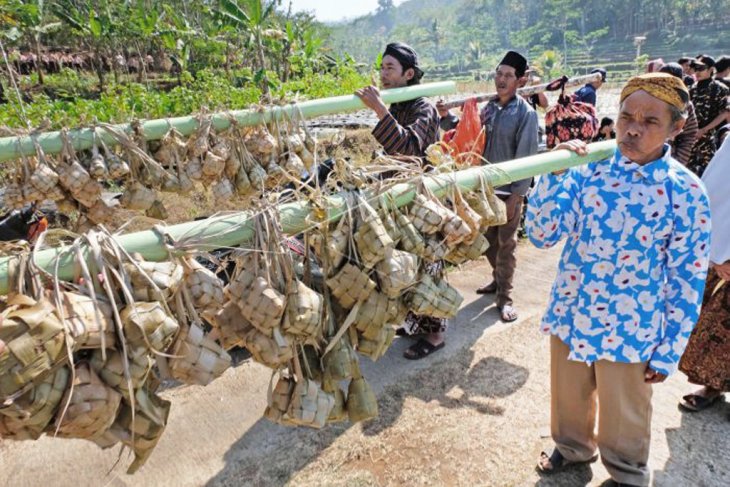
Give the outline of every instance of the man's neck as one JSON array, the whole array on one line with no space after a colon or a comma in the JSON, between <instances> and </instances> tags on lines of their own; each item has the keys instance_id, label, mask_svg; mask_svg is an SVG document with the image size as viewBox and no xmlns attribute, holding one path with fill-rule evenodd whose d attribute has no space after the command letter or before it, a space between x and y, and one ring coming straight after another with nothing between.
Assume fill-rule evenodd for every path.
<instances>
[{"instance_id":1,"label":"man's neck","mask_svg":"<svg viewBox=\"0 0 730 487\"><path fill-rule=\"evenodd\" d=\"M516 92L512 94L504 97L499 97L498 100L498 104L502 107L504 107L515 98L516 98Z\"/></svg>"},{"instance_id":2,"label":"man's neck","mask_svg":"<svg viewBox=\"0 0 730 487\"><path fill-rule=\"evenodd\" d=\"M664 154L665 149L663 145L661 148L652 155L642 162L642 161L633 160L632 162L634 162L640 166L644 166L648 164L661 158Z\"/></svg>"}]
</instances>

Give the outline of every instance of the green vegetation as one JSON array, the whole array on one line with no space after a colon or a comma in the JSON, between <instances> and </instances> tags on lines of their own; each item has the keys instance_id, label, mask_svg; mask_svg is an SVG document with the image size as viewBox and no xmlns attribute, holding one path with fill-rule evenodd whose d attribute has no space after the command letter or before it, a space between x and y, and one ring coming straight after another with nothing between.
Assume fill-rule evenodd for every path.
<instances>
[{"instance_id":1,"label":"green vegetation","mask_svg":"<svg viewBox=\"0 0 730 487\"><path fill-rule=\"evenodd\" d=\"M367 82L367 78L358 72L352 57L334 57L322 45L325 29L308 14L295 14L281 7L280 0L20 0L0 0L0 40L8 53L14 76L19 85L20 99L10 81L5 60L0 58L1 89L0 96L8 101L0 112L0 125L21 128L43 124L52 128L91 124L95 121L122 122L137 118L160 118L191 114L205 106L212 110L239 109L258 102L314 98L350 93Z\"/></svg>"},{"instance_id":2,"label":"green vegetation","mask_svg":"<svg viewBox=\"0 0 730 487\"><path fill-rule=\"evenodd\" d=\"M730 26L730 2L722 0L527 0L518 2L503 0L455 0L451 2L436 0L408 0L395 7L392 1L380 0L378 10L372 14L333 27L330 42L337 52L347 52L360 62L371 62L388 42L395 40L407 41L417 49L430 78L492 69L506 49L517 49L528 53L532 64L550 73L582 73L599 63L608 65L614 77L623 78L635 72L637 54L633 42L634 36L646 36L647 40L641 50L651 58L664 57L673 60L681 55L696 55L702 52L718 54L728 50L727 31Z\"/></svg>"}]
</instances>

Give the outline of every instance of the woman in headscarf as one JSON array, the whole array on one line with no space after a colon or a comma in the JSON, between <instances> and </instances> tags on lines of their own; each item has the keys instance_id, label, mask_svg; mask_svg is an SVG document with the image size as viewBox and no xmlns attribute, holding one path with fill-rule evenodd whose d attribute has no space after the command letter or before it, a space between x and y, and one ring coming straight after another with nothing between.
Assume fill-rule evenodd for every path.
<instances>
[{"instance_id":1,"label":"woman in headscarf","mask_svg":"<svg viewBox=\"0 0 730 487\"><path fill-rule=\"evenodd\" d=\"M709 196L712 217L711 264L704 296L701 314L680 363L680 370L686 374L690 382L704 386L697 391L684 396L680 404L685 411L694 412L706 409L718 401L724 393L730 391L730 199L727 192L727 181L730 176L730 137L727 137L704 172L703 179Z\"/></svg>"}]
</instances>

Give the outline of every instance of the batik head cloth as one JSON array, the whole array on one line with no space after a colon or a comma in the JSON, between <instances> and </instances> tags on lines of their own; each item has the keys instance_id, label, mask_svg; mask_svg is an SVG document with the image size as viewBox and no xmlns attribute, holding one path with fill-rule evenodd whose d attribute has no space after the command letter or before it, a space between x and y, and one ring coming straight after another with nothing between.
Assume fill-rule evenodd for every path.
<instances>
[{"instance_id":1,"label":"batik head cloth","mask_svg":"<svg viewBox=\"0 0 730 487\"><path fill-rule=\"evenodd\" d=\"M689 93L684 83L679 79L667 73L648 73L631 78L624 87L621 93L620 102L623 102L627 97L636 92L642 90L654 97L677 108L682 111L685 111L686 104L689 99Z\"/></svg>"}]
</instances>

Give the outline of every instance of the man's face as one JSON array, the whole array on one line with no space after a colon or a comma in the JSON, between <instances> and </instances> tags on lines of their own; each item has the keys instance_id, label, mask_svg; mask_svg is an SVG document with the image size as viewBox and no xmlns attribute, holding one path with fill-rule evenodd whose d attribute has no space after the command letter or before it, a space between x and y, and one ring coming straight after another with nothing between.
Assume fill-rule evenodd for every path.
<instances>
[{"instance_id":1,"label":"man's face","mask_svg":"<svg viewBox=\"0 0 730 487\"><path fill-rule=\"evenodd\" d=\"M680 63L680 65L684 74L690 74L690 63L688 62L684 62L686 63Z\"/></svg>"},{"instance_id":2,"label":"man's face","mask_svg":"<svg viewBox=\"0 0 730 487\"><path fill-rule=\"evenodd\" d=\"M596 90L600 88L603 84L603 80L601 79L597 80L599 81L595 81L591 83L594 87Z\"/></svg>"},{"instance_id":3,"label":"man's face","mask_svg":"<svg viewBox=\"0 0 730 487\"><path fill-rule=\"evenodd\" d=\"M496 70L495 77L496 90L499 97L505 98L514 96L519 86L524 80L524 76L520 78L517 77L515 68L510 66L503 65L499 65Z\"/></svg>"},{"instance_id":4,"label":"man's face","mask_svg":"<svg viewBox=\"0 0 730 487\"><path fill-rule=\"evenodd\" d=\"M670 105L641 90L628 96L621 105L618 120L616 124L616 136L618 146L624 156L639 164L645 164L661 157L664 144L668 139L677 135L684 126L684 120L680 121L675 124L671 123Z\"/></svg>"},{"instance_id":5,"label":"man's face","mask_svg":"<svg viewBox=\"0 0 730 487\"><path fill-rule=\"evenodd\" d=\"M696 79L700 81L710 78L712 74L712 70L706 66L702 65L695 65L694 71Z\"/></svg>"},{"instance_id":6,"label":"man's face","mask_svg":"<svg viewBox=\"0 0 730 487\"><path fill-rule=\"evenodd\" d=\"M385 89L399 88L407 86L409 80L415 75L415 71L411 68L404 70L400 62L394 57L389 55L385 55L382 60L380 70L380 75L381 87Z\"/></svg>"}]
</instances>

